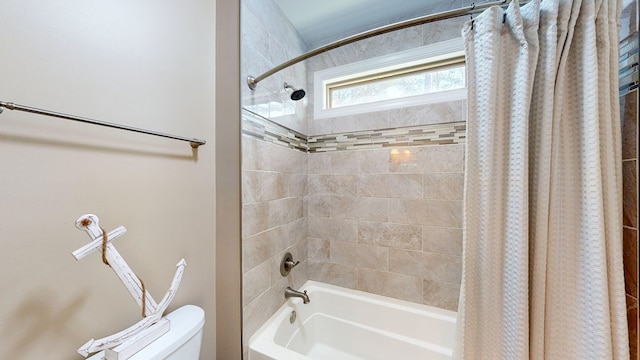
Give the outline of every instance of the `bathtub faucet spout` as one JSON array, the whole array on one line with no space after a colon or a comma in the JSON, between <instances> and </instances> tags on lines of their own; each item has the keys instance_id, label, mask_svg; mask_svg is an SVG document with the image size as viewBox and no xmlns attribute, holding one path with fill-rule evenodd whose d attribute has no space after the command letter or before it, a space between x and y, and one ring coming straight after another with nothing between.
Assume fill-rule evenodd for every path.
<instances>
[{"instance_id":1,"label":"bathtub faucet spout","mask_svg":"<svg viewBox=\"0 0 640 360\"><path fill-rule=\"evenodd\" d=\"M285 290L285 298L297 297L302 298L304 304L308 304L310 301L309 297L306 290L303 292L297 291L291 288L292 287L287 287Z\"/></svg>"}]
</instances>

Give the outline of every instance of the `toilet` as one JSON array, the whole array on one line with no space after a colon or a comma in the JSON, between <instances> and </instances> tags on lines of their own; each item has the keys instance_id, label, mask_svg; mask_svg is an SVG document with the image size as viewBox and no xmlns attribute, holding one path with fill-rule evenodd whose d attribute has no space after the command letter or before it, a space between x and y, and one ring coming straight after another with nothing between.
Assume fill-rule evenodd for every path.
<instances>
[{"instance_id":1,"label":"toilet","mask_svg":"<svg viewBox=\"0 0 640 360\"><path fill-rule=\"evenodd\" d=\"M199 358L202 336L202 331L204 323L204 311L200 307L193 305L186 305L164 316L170 321L170 331L163 335L131 357L130 360L198 360ZM104 359L104 350L88 358L88 360L100 360Z\"/></svg>"}]
</instances>

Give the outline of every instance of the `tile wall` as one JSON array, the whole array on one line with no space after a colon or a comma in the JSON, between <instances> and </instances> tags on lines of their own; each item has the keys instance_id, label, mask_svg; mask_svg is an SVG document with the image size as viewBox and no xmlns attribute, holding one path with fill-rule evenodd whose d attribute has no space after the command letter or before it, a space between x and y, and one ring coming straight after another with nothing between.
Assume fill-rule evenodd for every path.
<instances>
[{"instance_id":1,"label":"tile wall","mask_svg":"<svg viewBox=\"0 0 640 360\"><path fill-rule=\"evenodd\" d=\"M639 341L638 334L638 263L639 259L638 250L638 112L638 91L637 87L638 73L637 66L638 60L638 20L639 12L637 0L624 0L623 5L620 33L621 45L621 61L620 65L621 75L621 95L620 102L622 126L623 212L623 239L624 263L627 306L631 360L639 360L638 345ZM628 85L632 83L631 90L635 82L635 90L629 91ZM635 52L635 60L628 61L633 58ZM633 67L635 63L635 72Z\"/></svg>"},{"instance_id":2,"label":"tile wall","mask_svg":"<svg viewBox=\"0 0 640 360\"><path fill-rule=\"evenodd\" d=\"M243 107L283 125L289 128L303 133L307 133L306 108L306 98L300 101L294 102L289 99L290 94L284 88L284 81L298 88L307 89L307 72L305 62L300 63L278 72L258 83L256 89L252 91L246 85L247 76L257 77L274 67L306 52L307 48L295 29L274 2L269 0L242 0L241 9L241 102Z\"/></svg>"},{"instance_id":3,"label":"tile wall","mask_svg":"<svg viewBox=\"0 0 640 360\"><path fill-rule=\"evenodd\" d=\"M308 133L310 140L308 194L309 273L311 279L392 297L441 307L453 310L457 309L461 268L461 234L464 138L464 129L455 143L446 145L430 142L425 145L410 141L403 144L395 133L396 144L382 142L379 129L402 130L426 126L429 131L437 132L438 124L455 123L464 128L466 102L461 100L326 119L315 119L313 115L314 99L310 96L307 107ZM454 18L377 36L332 50L307 60L307 83L312 84L314 72L459 37L465 18ZM459 0L426 11L432 13L462 6ZM330 144L327 148L315 149L317 139ZM355 144L344 146L339 142L350 136ZM438 135L439 140L447 139ZM349 150L363 148L367 150Z\"/></svg>"},{"instance_id":4,"label":"tile wall","mask_svg":"<svg viewBox=\"0 0 640 360\"><path fill-rule=\"evenodd\" d=\"M432 305L452 310L457 309L461 272L462 226L462 208L464 144L453 144L344 151L309 154L308 206L309 262L310 279L410 301Z\"/></svg>"},{"instance_id":5,"label":"tile wall","mask_svg":"<svg viewBox=\"0 0 640 360\"><path fill-rule=\"evenodd\" d=\"M329 120L330 128L307 120L307 114L312 114L312 93L299 103L290 101L280 85L285 81L307 89L307 74L326 66L334 66L333 53L356 51L357 56L340 58L340 63L360 60L460 36L460 27L464 18L398 32L390 38L366 40L294 66L262 81L254 92L243 86L242 186L243 190L243 332L245 352L248 338L284 302L283 289L289 285L297 289L312 274L315 279L339 285L346 274L341 271L346 268L353 277L345 286L413 301L455 309L459 292L461 237L461 206L465 105L462 100ZM242 84L246 75L257 75L305 51L305 47L272 1L247 0L242 2ZM284 251L291 251L295 259L303 262L284 278L277 271ZM378 131L364 134L360 131L382 128L392 132L383 141ZM318 167L318 161L327 161L328 167ZM404 185L411 186L412 192L404 194ZM321 212L322 202L327 202L330 207ZM357 257L350 258L350 250L357 250ZM320 128L324 131L311 131L310 127ZM428 215L425 220L419 219L419 214ZM306 136L317 135L313 140Z\"/></svg>"},{"instance_id":6,"label":"tile wall","mask_svg":"<svg viewBox=\"0 0 640 360\"><path fill-rule=\"evenodd\" d=\"M307 279L307 228L304 210L304 200L307 184L307 157L306 153L279 145L243 136L242 155L242 239L243 303L243 328L247 338L267 320L284 301L283 292L288 285L298 289ZM302 262L285 278L279 273L280 261L286 252L291 252L294 259Z\"/></svg>"},{"instance_id":7,"label":"tile wall","mask_svg":"<svg viewBox=\"0 0 640 360\"><path fill-rule=\"evenodd\" d=\"M284 302L283 292L287 285L298 289L307 279L307 229L304 211L304 199L306 192L307 157L305 152L247 136L242 136L242 253L243 355L247 359L248 339ZM254 92L245 85L247 75L258 76L277 65L305 52L306 47L290 23L272 1L256 0L243 0L241 6L241 106L276 122L264 125L243 121L243 131L258 125L263 134L269 134L272 129L284 124L290 133L306 132L306 112L303 101L292 102L282 83L287 82L306 89L306 73L305 64L299 64L282 71L260 82ZM286 251L293 253L294 259L302 262L286 278L279 274L280 260Z\"/></svg>"}]
</instances>

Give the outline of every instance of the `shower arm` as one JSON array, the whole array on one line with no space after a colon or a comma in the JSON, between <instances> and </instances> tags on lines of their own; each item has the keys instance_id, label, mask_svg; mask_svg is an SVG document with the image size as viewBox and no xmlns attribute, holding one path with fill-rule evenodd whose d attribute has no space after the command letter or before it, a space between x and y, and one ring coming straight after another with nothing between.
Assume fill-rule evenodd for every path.
<instances>
[{"instance_id":1,"label":"shower arm","mask_svg":"<svg viewBox=\"0 0 640 360\"><path fill-rule=\"evenodd\" d=\"M501 0L477 5L473 3L469 6L420 17L391 24L366 31L341 39L307 52L281 64L262 74L256 77L250 76L247 77L247 85L251 90L255 90L258 83L268 77L286 68L312 57L328 51L351 43L378 35L414 26L445 19L468 15L482 11L493 6L504 6L509 4L511 0ZM530 2L522 0L521 5Z\"/></svg>"}]
</instances>

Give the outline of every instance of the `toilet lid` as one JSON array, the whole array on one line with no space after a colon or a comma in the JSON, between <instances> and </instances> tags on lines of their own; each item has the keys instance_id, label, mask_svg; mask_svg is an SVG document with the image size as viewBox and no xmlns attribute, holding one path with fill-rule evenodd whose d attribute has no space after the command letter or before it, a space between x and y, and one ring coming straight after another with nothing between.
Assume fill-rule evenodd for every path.
<instances>
[{"instance_id":1,"label":"toilet lid","mask_svg":"<svg viewBox=\"0 0 640 360\"><path fill-rule=\"evenodd\" d=\"M169 331L128 359L131 360L144 360L163 359L169 355L193 337L197 333L201 330L204 324L204 310L197 306L193 305L186 305L173 311L164 317L170 321L171 327ZM88 360L101 360L105 359L105 351L101 351L88 358Z\"/></svg>"}]
</instances>

